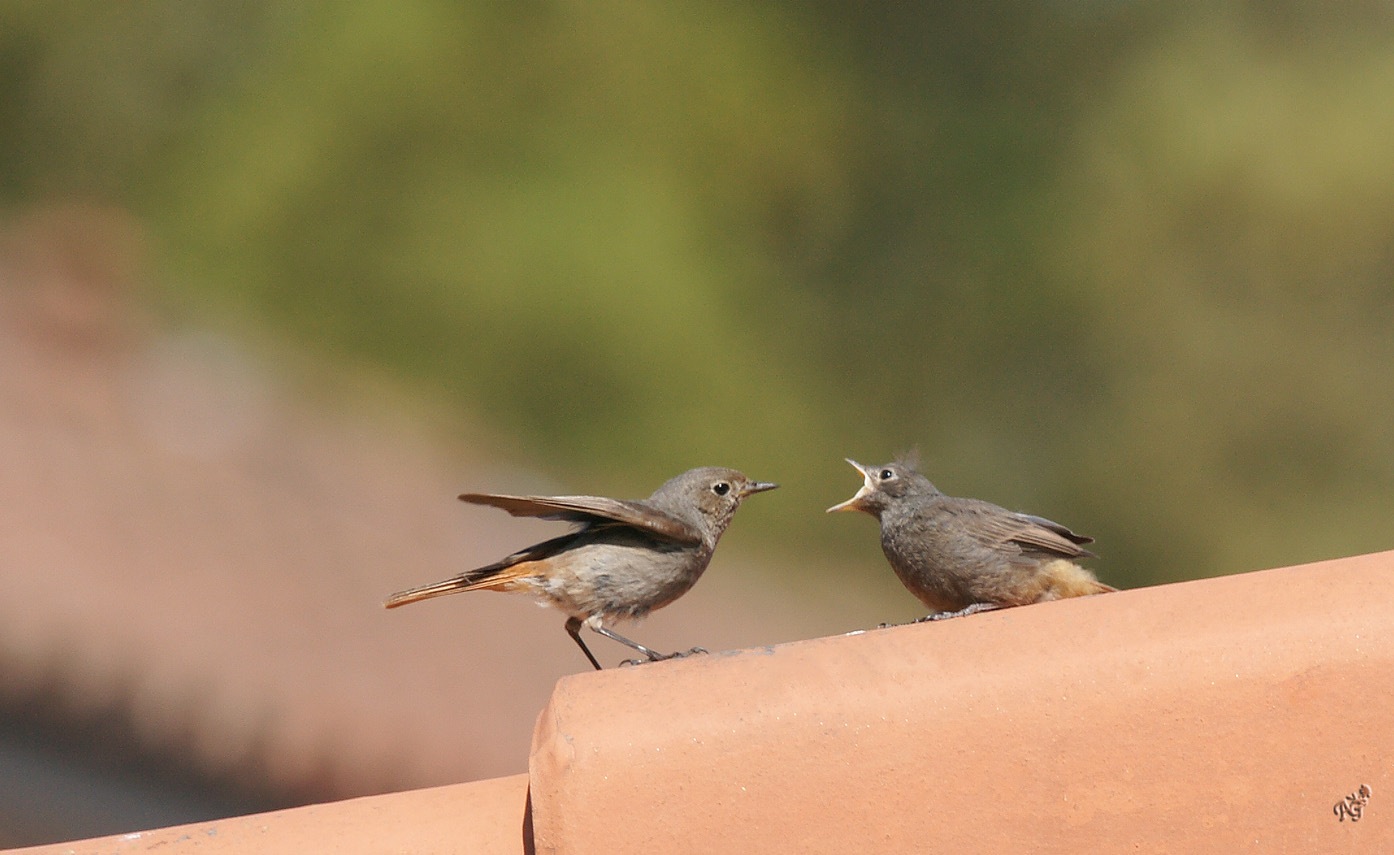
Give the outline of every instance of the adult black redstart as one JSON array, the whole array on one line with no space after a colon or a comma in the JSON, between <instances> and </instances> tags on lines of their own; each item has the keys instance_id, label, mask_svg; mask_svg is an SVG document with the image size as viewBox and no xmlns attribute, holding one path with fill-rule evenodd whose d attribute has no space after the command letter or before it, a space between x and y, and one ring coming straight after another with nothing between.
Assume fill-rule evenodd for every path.
<instances>
[{"instance_id":1,"label":"adult black redstart","mask_svg":"<svg viewBox=\"0 0 1394 855\"><path fill-rule=\"evenodd\" d=\"M720 538L744 498L779 486L775 484L752 481L739 471L716 467L692 469L664 483L647 500L621 500L591 496L519 496L470 493L458 497L465 502L494 506L515 515L580 523L579 529L516 552L496 562L440 582L392 594L384 604L387 609L459 591L486 590L528 593L568 614L566 629L598 671L601 667L578 633L582 626L628 646L653 662L686 654L661 654L617 634L605 624L621 619L637 619L676 600L694 585L707 567Z\"/></svg>"},{"instance_id":2,"label":"adult black redstart","mask_svg":"<svg viewBox=\"0 0 1394 855\"><path fill-rule=\"evenodd\" d=\"M933 620L1052 600L1115 591L1074 561L1095 555L1081 546L1094 541L1046 518L1013 512L986 501L946 496L916 469L913 461L903 460L879 466L867 466L847 460L864 475L864 484L852 498L828 509L828 513L858 509L880 520L882 549L888 561L906 588L934 613L923 619Z\"/></svg>"}]
</instances>

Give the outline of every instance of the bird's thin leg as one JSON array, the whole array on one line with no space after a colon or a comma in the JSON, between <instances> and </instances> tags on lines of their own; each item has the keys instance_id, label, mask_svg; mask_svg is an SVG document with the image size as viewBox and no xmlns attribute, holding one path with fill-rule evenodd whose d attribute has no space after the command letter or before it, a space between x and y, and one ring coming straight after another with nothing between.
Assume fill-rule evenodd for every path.
<instances>
[{"instance_id":1,"label":"bird's thin leg","mask_svg":"<svg viewBox=\"0 0 1394 855\"><path fill-rule=\"evenodd\" d=\"M578 631L582 625L582 621L574 617L570 617L566 623L566 630L575 641L596 670L603 670L601 666L582 639Z\"/></svg>"},{"instance_id":2,"label":"bird's thin leg","mask_svg":"<svg viewBox=\"0 0 1394 855\"><path fill-rule=\"evenodd\" d=\"M591 626L596 632L633 649L642 654L650 660L654 662L672 657L669 655L661 654L619 634L595 621Z\"/></svg>"},{"instance_id":3,"label":"bird's thin leg","mask_svg":"<svg viewBox=\"0 0 1394 855\"><path fill-rule=\"evenodd\" d=\"M661 654L627 638L602 625L598 621L590 625L596 632L632 648L645 656L648 661L660 661L685 657L691 655L709 653L705 648L695 647L685 652L676 652L669 654ZM621 665L632 665L641 664L641 660L624 660Z\"/></svg>"},{"instance_id":4,"label":"bird's thin leg","mask_svg":"<svg viewBox=\"0 0 1394 855\"><path fill-rule=\"evenodd\" d=\"M964 608L956 611L947 611L934 613L918 619L914 622L936 621L971 615L976 613L1004 608L1002 605L990 603L974 603Z\"/></svg>"}]
</instances>

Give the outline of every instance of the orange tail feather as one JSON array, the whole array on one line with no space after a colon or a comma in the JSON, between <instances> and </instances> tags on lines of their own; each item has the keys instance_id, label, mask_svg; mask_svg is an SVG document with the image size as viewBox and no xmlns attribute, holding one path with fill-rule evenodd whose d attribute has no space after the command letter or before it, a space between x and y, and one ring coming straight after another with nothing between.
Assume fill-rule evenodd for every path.
<instances>
[{"instance_id":1,"label":"orange tail feather","mask_svg":"<svg viewBox=\"0 0 1394 855\"><path fill-rule=\"evenodd\" d=\"M441 581L409 589L392 594L384 603L384 607L389 609L445 595L476 590L514 591L522 587L518 580L522 577L529 576L528 561L503 567L493 565Z\"/></svg>"}]
</instances>

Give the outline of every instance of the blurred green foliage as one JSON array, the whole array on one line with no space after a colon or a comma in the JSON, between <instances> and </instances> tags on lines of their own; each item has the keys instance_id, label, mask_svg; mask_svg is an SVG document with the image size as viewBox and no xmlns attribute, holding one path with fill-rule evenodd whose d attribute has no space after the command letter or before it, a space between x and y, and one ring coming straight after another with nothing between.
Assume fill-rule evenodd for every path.
<instances>
[{"instance_id":1,"label":"blurred green foliage","mask_svg":"<svg viewBox=\"0 0 1394 855\"><path fill-rule=\"evenodd\" d=\"M0 5L0 204L13 211L58 197L96 197L131 207L160 246L158 305L253 318L348 365L381 365L486 423L579 489L637 494L687 466L720 462L787 485L764 515L768 549L812 561L879 560L871 526L820 515L858 485L843 455L876 462L915 444L942 488L1051 516L1099 538L1102 577L1126 585L1251 569L1392 547L1385 521L1394 511L1394 335L1394 8L1384 4L1011 2L914 4L577 2L455 3L426 0L286 4L151 1L126 3L14 2Z\"/></svg>"}]
</instances>

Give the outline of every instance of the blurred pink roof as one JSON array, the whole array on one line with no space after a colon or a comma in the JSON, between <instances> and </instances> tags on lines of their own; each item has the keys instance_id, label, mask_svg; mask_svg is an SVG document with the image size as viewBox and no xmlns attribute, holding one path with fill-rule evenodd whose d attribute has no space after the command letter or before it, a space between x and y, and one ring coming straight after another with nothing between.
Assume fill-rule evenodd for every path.
<instances>
[{"instance_id":1,"label":"blurred pink roof","mask_svg":"<svg viewBox=\"0 0 1394 855\"><path fill-rule=\"evenodd\" d=\"M11 700L54 685L73 710L125 709L150 750L179 752L196 768L253 775L279 789L327 798L524 772L533 723L558 677L587 667L556 614L522 598L479 593L386 612L380 602L391 591L447 576L563 530L559 524L515 519L455 501L464 489L510 491L557 488L447 446L392 393L305 395L305 382L227 338L203 331L168 331L142 317L129 298L140 274L137 230L117 211L71 206L21 220L0 241L0 460L0 672ZM634 629L634 636L657 648L753 646L864 626L875 619L871 603L842 603L836 619L778 591L735 550L723 550L693 594ZM624 652L600 638L592 644L603 662L618 662ZM714 461L675 461L674 471Z\"/></svg>"}]
</instances>

